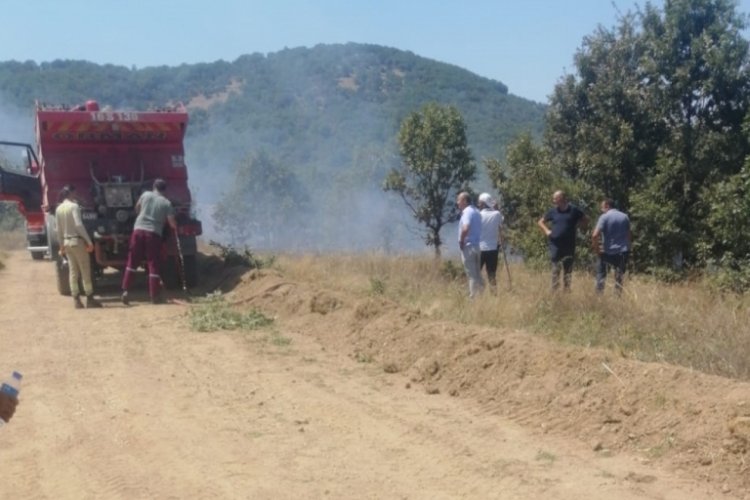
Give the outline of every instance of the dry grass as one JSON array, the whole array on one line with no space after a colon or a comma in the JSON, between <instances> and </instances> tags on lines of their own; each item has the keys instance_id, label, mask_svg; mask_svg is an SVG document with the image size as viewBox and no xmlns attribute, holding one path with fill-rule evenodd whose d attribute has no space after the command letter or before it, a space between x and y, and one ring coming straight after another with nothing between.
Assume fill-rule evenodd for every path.
<instances>
[{"instance_id":1,"label":"dry grass","mask_svg":"<svg viewBox=\"0 0 750 500\"><path fill-rule=\"evenodd\" d=\"M291 279L318 283L322 287L343 291L356 296L379 295L420 311L431 318L529 331L565 343L609 348L629 358L678 364L704 372L750 381L750 296L723 295L702 282L669 285L640 277L626 277L626 292L618 299L609 287L602 297L594 293L594 277L580 272L574 276L572 293L551 294L548 274L529 270L519 264L511 266L513 289L508 292L505 269L498 269L499 291L497 297L487 293L475 301L467 301L465 277L459 273L458 279L450 279L451 273L460 263L440 263L428 257L388 257L378 255L326 256L281 257L276 265Z\"/></svg>"}]
</instances>

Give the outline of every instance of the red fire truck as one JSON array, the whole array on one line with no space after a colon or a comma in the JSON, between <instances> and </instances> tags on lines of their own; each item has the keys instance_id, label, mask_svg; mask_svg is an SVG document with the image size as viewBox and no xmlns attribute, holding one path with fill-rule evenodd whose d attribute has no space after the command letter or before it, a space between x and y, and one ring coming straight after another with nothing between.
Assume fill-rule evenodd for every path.
<instances>
[{"instance_id":1,"label":"red fire truck","mask_svg":"<svg viewBox=\"0 0 750 500\"><path fill-rule=\"evenodd\" d=\"M59 256L54 214L60 190L67 184L73 185L82 210L83 222L96 246L91 258L95 278L100 277L107 268L125 269L129 241L136 215L134 207L141 193L152 188L155 178L163 178L169 186L165 194L174 205L178 224L178 235L167 229L164 234L162 275L167 286L179 286L181 275L187 286L193 286L197 280L196 259L196 237L202 233L201 222L194 218L183 144L188 118L185 108L181 106L145 111L116 111L100 107L96 101L88 101L83 105L71 107L36 104L36 148L21 142L0 141L0 151L10 147L21 151L16 157L23 165L14 169L0 168L0 200L14 200L26 221L28 248L33 259L42 259L47 255L56 263L58 292L69 296L68 269Z\"/></svg>"}]
</instances>

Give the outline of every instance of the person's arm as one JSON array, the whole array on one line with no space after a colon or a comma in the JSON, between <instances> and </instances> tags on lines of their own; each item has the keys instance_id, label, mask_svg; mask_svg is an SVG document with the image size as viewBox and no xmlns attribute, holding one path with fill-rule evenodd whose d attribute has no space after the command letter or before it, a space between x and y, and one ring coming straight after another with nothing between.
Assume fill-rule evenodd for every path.
<instances>
[{"instance_id":1,"label":"person's arm","mask_svg":"<svg viewBox=\"0 0 750 500\"><path fill-rule=\"evenodd\" d=\"M142 207L142 201L144 197L148 192L149 191L146 191L141 194L138 199L134 208L136 216L139 215Z\"/></svg>"},{"instance_id":2,"label":"person's arm","mask_svg":"<svg viewBox=\"0 0 750 500\"><path fill-rule=\"evenodd\" d=\"M176 217L172 214L171 214L167 216L167 222L172 229L175 233L177 232L177 228Z\"/></svg>"},{"instance_id":3,"label":"person's arm","mask_svg":"<svg viewBox=\"0 0 750 500\"><path fill-rule=\"evenodd\" d=\"M76 205L72 211L74 222L76 234L80 236L86 243L86 248L87 252L91 252L93 249L93 244L89 235L87 231L82 222L80 206Z\"/></svg>"},{"instance_id":4,"label":"person's arm","mask_svg":"<svg viewBox=\"0 0 750 500\"><path fill-rule=\"evenodd\" d=\"M469 228L469 224L461 224L461 227L459 239L459 246L461 250L463 250L465 245L465 241L468 235Z\"/></svg>"},{"instance_id":5,"label":"person's arm","mask_svg":"<svg viewBox=\"0 0 750 500\"><path fill-rule=\"evenodd\" d=\"M543 217L539 219L537 223L545 235L545 236L549 237L551 233L551 231L545 222L545 217Z\"/></svg>"},{"instance_id":6,"label":"person's arm","mask_svg":"<svg viewBox=\"0 0 750 500\"><path fill-rule=\"evenodd\" d=\"M59 245L59 249L58 253L62 256L65 255L64 244L64 237L63 230L62 217L59 211L59 204L58 206L55 215L57 237Z\"/></svg>"},{"instance_id":7,"label":"person's arm","mask_svg":"<svg viewBox=\"0 0 750 500\"><path fill-rule=\"evenodd\" d=\"M602 254L601 239L601 233L599 225L597 225L592 234L592 250L597 254Z\"/></svg>"}]
</instances>

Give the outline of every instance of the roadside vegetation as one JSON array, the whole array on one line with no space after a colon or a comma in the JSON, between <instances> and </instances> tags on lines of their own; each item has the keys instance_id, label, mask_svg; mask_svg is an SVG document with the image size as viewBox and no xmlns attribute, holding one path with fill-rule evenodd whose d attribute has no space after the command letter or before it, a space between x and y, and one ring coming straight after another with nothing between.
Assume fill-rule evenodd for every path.
<instances>
[{"instance_id":1,"label":"roadside vegetation","mask_svg":"<svg viewBox=\"0 0 750 500\"><path fill-rule=\"evenodd\" d=\"M266 334L257 338L278 347L285 347L291 343L291 339L282 335L274 326L274 318L268 317L260 311L255 309L243 310L228 302L222 294L217 292L196 301L191 307L189 313L189 321L192 330L200 332L234 331L253 332L262 332Z\"/></svg>"},{"instance_id":2,"label":"roadside vegetation","mask_svg":"<svg viewBox=\"0 0 750 500\"><path fill-rule=\"evenodd\" d=\"M498 269L498 296L487 293L472 303L468 299L465 279L460 263L448 260L439 265L430 257L390 257L375 255L333 256L278 257L277 266L291 279L316 283L325 288L344 291L354 297L381 297L415 310L432 319L526 331L566 344L609 349L627 358L681 365L706 373L750 381L750 338L747 334L747 326L750 322L750 296L720 292L711 281L700 279L670 284L645 276L626 276L626 290L619 300L609 287L602 297L594 293L594 276L580 271L575 273L572 292L568 294L551 294L547 272L534 270L520 264L511 264L512 290L508 290L507 277L503 268Z\"/></svg>"},{"instance_id":3,"label":"roadside vegetation","mask_svg":"<svg viewBox=\"0 0 750 500\"><path fill-rule=\"evenodd\" d=\"M230 302L219 290L193 301L188 314L191 329L198 332L239 331L251 332L260 331L267 333L262 339L276 346L288 346L291 342L290 338L282 336L278 330L274 328L274 318L269 317L256 309L245 309ZM262 257L255 253L248 247L240 248L211 241L210 245L224 267L238 267L252 269L259 269L271 267L275 260L275 256Z\"/></svg>"},{"instance_id":4,"label":"roadside vegetation","mask_svg":"<svg viewBox=\"0 0 750 500\"><path fill-rule=\"evenodd\" d=\"M267 317L260 312L253 309L248 311L240 311L235 309L225 300L223 295L217 292L197 301L191 308L189 313L191 329L201 332L209 332L223 330L255 330L263 328L272 324L274 319Z\"/></svg>"},{"instance_id":5,"label":"roadside vegetation","mask_svg":"<svg viewBox=\"0 0 750 500\"><path fill-rule=\"evenodd\" d=\"M25 243L25 236L23 228L23 220L15 208L15 204L7 202L0 202L0 269L4 268L4 251L13 250L23 248Z\"/></svg>"}]
</instances>

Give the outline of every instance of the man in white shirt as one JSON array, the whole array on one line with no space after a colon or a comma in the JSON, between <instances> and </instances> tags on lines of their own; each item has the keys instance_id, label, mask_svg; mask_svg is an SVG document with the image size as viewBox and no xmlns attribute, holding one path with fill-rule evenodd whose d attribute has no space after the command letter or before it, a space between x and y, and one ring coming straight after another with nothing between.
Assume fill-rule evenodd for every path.
<instances>
[{"instance_id":1,"label":"man in white shirt","mask_svg":"<svg viewBox=\"0 0 750 500\"><path fill-rule=\"evenodd\" d=\"M481 276L480 265L480 255L479 244L481 233L481 219L479 211L472 205L470 195L466 192L462 192L457 196L456 205L461 213L458 230L459 246L461 253L463 265L469 281L469 297L473 299L484 289L484 283Z\"/></svg>"},{"instance_id":2,"label":"man in white shirt","mask_svg":"<svg viewBox=\"0 0 750 500\"><path fill-rule=\"evenodd\" d=\"M480 251L480 270L486 266L488 281L493 294L497 292L496 277L499 253L499 246L501 243L503 218L501 213L495 207L495 203L487 192L479 195L478 204L480 210L481 222L481 233L479 245Z\"/></svg>"}]
</instances>

